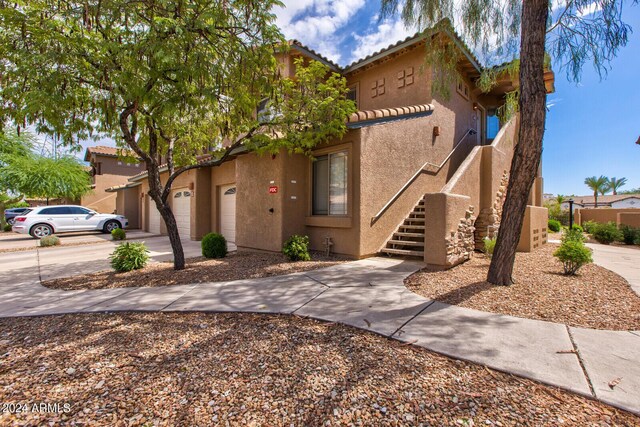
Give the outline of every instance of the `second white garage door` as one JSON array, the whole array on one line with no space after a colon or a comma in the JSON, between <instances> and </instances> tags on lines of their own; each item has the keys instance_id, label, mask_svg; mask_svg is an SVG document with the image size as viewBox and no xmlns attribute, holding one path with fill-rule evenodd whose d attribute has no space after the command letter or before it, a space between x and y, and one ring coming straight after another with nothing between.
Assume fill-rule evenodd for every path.
<instances>
[{"instance_id":1,"label":"second white garage door","mask_svg":"<svg viewBox=\"0 0 640 427\"><path fill-rule=\"evenodd\" d=\"M177 190L173 192L173 198L172 209L177 225L181 240L182 239L190 239L191 207L191 191L184 189L181 190Z\"/></svg>"},{"instance_id":2,"label":"second white garage door","mask_svg":"<svg viewBox=\"0 0 640 427\"><path fill-rule=\"evenodd\" d=\"M227 242L234 243L235 245L236 237L236 187L234 183L233 185L221 186L220 189L220 233L226 238Z\"/></svg>"},{"instance_id":3,"label":"second white garage door","mask_svg":"<svg viewBox=\"0 0 640 427\"><path fill-rule=\"evenodd\" d=\"M148 228L148 232L159 235L161 231L160 228L161 221L161 216L159 212L156 207L155 202L149 197L148 203L148 207L149 211L148 216L149 221Z\"/></svg>"}]
</instances>

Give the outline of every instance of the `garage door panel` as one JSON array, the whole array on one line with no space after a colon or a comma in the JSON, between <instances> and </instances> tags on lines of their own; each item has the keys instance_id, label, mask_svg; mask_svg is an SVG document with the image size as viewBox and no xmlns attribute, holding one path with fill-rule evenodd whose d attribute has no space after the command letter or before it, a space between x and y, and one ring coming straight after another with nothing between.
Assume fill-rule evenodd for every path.
<instances>
[{"instance_id":1,"label":"garage door panel","mask_svg":"<svg viewBox=\"0 0 640 427\"><path fill-rule=\"evenodd\" d=\"M222 234L228 242L235 243L236 239L236 187L234 183L233 185L220 186L220 234Z\"/></svg>"},{"instance_id":2,"label":"garage door panel","mask_svg":"<svg viewBox=\"0 0 640 427\"><path fill-rule=\"evenodd\" d=\"M148 226L148 232L155 234L161 234L161 223L162 219L160 214L156 207L155 202L151 199L149 199L148 207L149 209L148 217L149 221Z\"/></svg>"},{"instance_id":3,"label":"garage door panel","mask_svg":"<svg viewBox=\"0 0 640 427\"><path fill-rule=\"evenodd\" d=\"M192 194L190 190L177 190L173 192L172 209L181 239L190 239L191 210L191 200Z\"/></svg>"}]
</instances>

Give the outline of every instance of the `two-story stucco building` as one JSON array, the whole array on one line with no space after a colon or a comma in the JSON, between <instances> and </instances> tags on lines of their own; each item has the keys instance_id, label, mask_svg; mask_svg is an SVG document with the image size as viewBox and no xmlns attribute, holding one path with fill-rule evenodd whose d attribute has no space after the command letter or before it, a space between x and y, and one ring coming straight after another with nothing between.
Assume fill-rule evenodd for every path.
<instances>
[{"instance_id":1,"label":"two-story stucco building","mask_svg":"<svg viewBox=\"0 0 640 427\"><path fill-rule=\"evenodd\" d=\"M295 57L318 60L345 77L359 111L349 118L347 135L316 148L313 159L300 155L259 156L253 153L239 153L220 166L188 171L173 183L171 203L182 238L200 239L210 231L219 232L240 248L280 251L284 241L293 234L309 235L313 249L324 250L329 243L331 251L357 258L383 253L420 257L435 267L448 267L464 260L486 235L497 230L514 145L517 141L517 117L501 125L495 112L504 102L505 92L515 89L506 72L491 93L483 94L474 83L483 68L454 33L445 33L459 49L460 80L452 86L449 98L432 94L432 75L425 66L425 46L423 36L410 37L342 68L296 41L292 41L289 53L281 57L284 73L295 75ZM149 197L145 171L110 189L118 195L118 213L140 216L141 228L160 235L166 232L163 222ZM546 242L546 209L542 208L542 181L539 177L532 189L520 250L528 250ZM553 72L547 71L544 76L548 91L553 91Z\"/></svg>"}]
</instances>

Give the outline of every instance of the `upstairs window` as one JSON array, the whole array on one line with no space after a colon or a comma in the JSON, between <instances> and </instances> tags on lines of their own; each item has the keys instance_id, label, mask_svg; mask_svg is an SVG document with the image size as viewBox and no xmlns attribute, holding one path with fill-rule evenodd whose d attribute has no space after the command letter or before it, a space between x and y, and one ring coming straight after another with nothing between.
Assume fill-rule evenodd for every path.
<instances>
[{"instance_id":1,"label":"upstairs window","mask_svg":"<svg viewBox=\"0 0 640 427\"><path fill-rule=\"evenodd\" d=\"M357 85L353 85L348 88L348 90L346 94L346 99L351 100L355 103L357 109L358 105L358 100Z\"/></svg>"},{"instance_id":2,"label":"upstairs window","mask_svg":"<svg viewBox=\"0 0 640 427\"><path fill-rule=\"evenodd\" d=\"M348 158L347 151L342 151L319 156L313 164L313 188L312 215L347 215L347 209L348 205L347 194Z\"/></svg>"}]
</instances>

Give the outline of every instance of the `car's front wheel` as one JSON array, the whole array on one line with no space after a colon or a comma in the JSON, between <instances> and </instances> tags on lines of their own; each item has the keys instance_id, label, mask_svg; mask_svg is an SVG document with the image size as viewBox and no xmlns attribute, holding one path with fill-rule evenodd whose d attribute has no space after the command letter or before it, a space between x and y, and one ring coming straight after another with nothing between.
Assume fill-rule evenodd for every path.
<instances>
[{"instance_id":1,"label":"car's front wheel","mask_svg":"<svg viewBox=\"0 0 640 427\"><path fill-rule=\"evenodd\" d=\"M30 234L32 237L40 239L47 236L52 235L54 231L52 227L46 224L35 224L30 230Z\"/></svg>"},{"instance_id":2,"label":"car's front wheel","mask_svg":"<svg viewBox=\"0 0 640 427\"><path fill-rule=\"evenodd\" d=\"M106 222L103 228L103 232L106 233L111 233L112 231L121 227L119 222L114 220L111 220Z\"/></svg>"}]
</instances>

